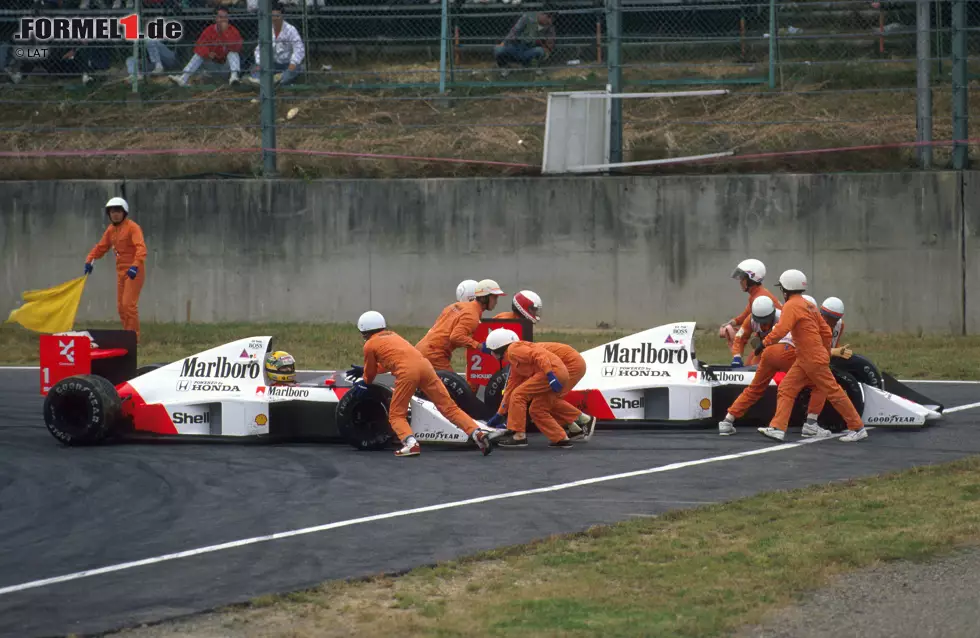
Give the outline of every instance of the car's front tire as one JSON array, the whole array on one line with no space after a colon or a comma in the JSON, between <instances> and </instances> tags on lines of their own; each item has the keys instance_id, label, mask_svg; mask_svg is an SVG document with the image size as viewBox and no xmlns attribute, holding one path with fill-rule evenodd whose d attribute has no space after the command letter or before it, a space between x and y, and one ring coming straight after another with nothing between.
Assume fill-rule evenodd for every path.
<instances>
[{"instance_id":1,"label":"car's front tire","mask_svg":"<svg viewBox=\"0 0 980 638\"><path fill-rule=\"evenodd\" d=\"M45 399L43 409L45 423L49 431L56 439L69 446L93 445L102 442L111 435L123 416L121 405L122 401L115 388L108 380L96 375L78 375L64 378L52 387Z\"/></svg>"},{"instance_id":2,"label":"car's front tire","mask_svg":"<svg viewBox=\"0 0 980 638\"><path fill-rule=\"evenodd\" d=\"M337 407L336 418L337 427L341 436L355 448L363 450L381 450L390 447L396 438L389 421L389 408L393 393L391 388L371 383L365 392L356 398L349 390L340 400Z\"/></svg>"}]
</instances>

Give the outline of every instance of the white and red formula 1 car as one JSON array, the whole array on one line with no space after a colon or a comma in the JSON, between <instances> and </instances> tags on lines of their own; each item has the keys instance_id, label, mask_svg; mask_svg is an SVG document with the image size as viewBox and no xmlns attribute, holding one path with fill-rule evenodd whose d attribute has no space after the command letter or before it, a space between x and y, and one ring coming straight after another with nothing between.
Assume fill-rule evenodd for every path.
<instances>
[{"instance_id":1,"label":"white and red formula 1 car","mask_svg":"<svg viewBox=\"0 0 980 638\"><path fill-rule=\"evenodd\" d=\"M97 444L112 439L179 437L346 442L363 449L383 449L395 443L388 421L387 409L392 389L377 382L357 400L347 394L351 384L340 371L294 385L270 385L262 366L265 354L271 350L272 336L243 338L164 365L136 368L136 346L134 333L125 331L93 330L41 336L41 394L46 396L43 409L45 423L53 436L67 445ZM409 418L417 440L474 447L468 436L443 418L432 403L419 396L412 399Z\"/></svg>"}]
</instances>

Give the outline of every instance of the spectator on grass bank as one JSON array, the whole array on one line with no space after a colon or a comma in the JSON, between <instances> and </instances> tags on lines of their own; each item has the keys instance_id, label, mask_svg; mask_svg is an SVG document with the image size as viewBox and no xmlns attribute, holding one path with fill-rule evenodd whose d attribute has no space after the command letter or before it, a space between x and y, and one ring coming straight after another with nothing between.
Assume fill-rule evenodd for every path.
<instances>
[{"instance_id":1,"label":"spectator on grass bank","mask_svg":"<svg viewBox=\"0 0 980 638\"><path fill-rule=\"evenodd\" d=\"M161 74L166 71L179 69L179 65L175 53L163 44L162 40L145 39L141 66L144 76L151 74L150 67L152 66L152 73ZM129 56L126 60L127 72L130 76L134 75L136 56Z\"/></svg>"},{"instance_id":2,"label":"spectator on grass bank","mask_svg":"<svg viewBox=\"0 0 980 638\"><path fill-rule=\"evenodd\" d=\"M556 34L551 14L547 12L538 13L524 13L505 38L494 50L494 56L499 67L506 68L509 62L519 63L526 68L532 64L536 66L549 57L554 49Z\"/></svg>"},{"instance_id":3,"label":"spectator on grass bank","mask_svg":"<svg viewBox=\"0 0 980 638\"><path fill-rule=\"evenodd\" d=\"M281 3L277 3L272 6L271 15L273 35L273 52L274 58L272 66L275 73L275 83L285 85L293 81L302 70L302 64L305 57L305 48L301 37L297 29L291 24L283 20L283 8ZM247 78L251 83L259 85L260 59L262 43L256 45L254 56L255 63L251 75Z\"/></svg>"},{"instance_id":4,"label":"spectator on grass bank","mask_svg":"<svg viewBox=\"0 0 980 638\"><path fill-rule=\"evenodd\" d=\"M169 76L172 81L181 86L186 86L190 78L203 66L208 72L219 73L230 72L229 84L238 84L240 69L240 55L243 45L242 35L229 21L229 11L221 6L216 12L216 21L202 32L196 43L193 56L185 67L182 75Z\"/></svg>"}]
</instances>

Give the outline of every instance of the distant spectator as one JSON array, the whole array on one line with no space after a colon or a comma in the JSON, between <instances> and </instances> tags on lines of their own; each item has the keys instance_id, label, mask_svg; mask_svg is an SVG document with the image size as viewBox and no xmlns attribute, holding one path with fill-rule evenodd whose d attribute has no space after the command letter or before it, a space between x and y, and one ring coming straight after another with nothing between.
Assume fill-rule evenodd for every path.
<instances>
[{"instance_id":1,"label":"distant spectator","mask_svg":"<svg viewBox=\"0 0 980 638\"><path fill-rule=\"evenodd\" d=\"M550 56L555 46L556 33L553 23L551 14L544 12L538 13L526 13L519 19L505 38L494 50L494 56L499 67L506 67L509 62L515 62L527 67L532 63L536 65Z\"/></svg>"},{"instance_id":2,"label":"distant spectator","mask_svg":"<svg viewBox=\"0 0 980 638\"><path fill-rule=\"evenodd\" d=\"M239 84L240 55L244 42L239 31L229 23L229 12L225 7L217 8L215 23L206 28L196 42L193 56L186 66L182 75L169 76L172 81L181 86L186 86L190 78L203 66L208 72L221 72L230 71L229 85Z\"/></svg>"},{"instance_id":3,"label":"distant spectator","mask_svg":"<svg viewBox=\"0 0 980 638\"><path fill-rule=\"evenodd\" d=\"M302 70L302 64L305 57L305 48L301 37L297 29L291 24L283 20L281 2L272 7L271 15L273 34L274 71L276 71L275 80L278 84L285 85L293 81ZM256 46L254 56L255 64L248 80L254 84L260 84L259 74L260 68L261 42Z\"/></svg>"},{"instance_id":4,"label":"distant spectator","mask_svg":"<svg viewBox=\"0 0 980 638\"><path fill-rule=\"evenodd\" d=\"M142 67L144 75L148 75L150 66L153 66L152 74L161 74L166 71L179 69L176 54L165 45L162 40L144 39L145 47L142 60ZM128 56L126 62L128 75L132 76L135 71L135 56Z\"/></svg>"}]
</instances>

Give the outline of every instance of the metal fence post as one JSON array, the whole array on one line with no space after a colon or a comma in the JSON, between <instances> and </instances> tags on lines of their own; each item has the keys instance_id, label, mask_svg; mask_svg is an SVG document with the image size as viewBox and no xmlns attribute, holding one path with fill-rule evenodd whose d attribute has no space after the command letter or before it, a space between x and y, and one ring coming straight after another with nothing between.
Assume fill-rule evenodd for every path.
<instances>
[{"instance_id":1,"label":"metal fence post","mask_svg":"<svg viewBox=\"0 0 980 638\"><path fill-rule=\"evenodd\" d=\"M260 0L259 9L259 37L261 54L260 77L263 175L267 177L273 177L276 172L276 134L275 111L274 76L273 32L271 19L270 0Z\"/></svg>"},{"instance_id":2,"label":"metal fence post","mask_svg":"<svg viewBox=\"0 0 980 638\"><path fill-rule=\"evenodd\" d=\"M141 49L142 41L139 37L133 43L134 69L132 80L132 93L138 93L139 76L142 65ZM145 31L145 25L142 24L142 1L135 3L135 10L137 17L137 24L141 31Z\"/></svg>"},{"instance_id":3,"label":"metal fence post","mask_svg":"<svg viewBox=\"0 0 980 638\"><path fill-rule=\"evenodd\" d=\"M439 88L440 94L446 94L447 57L448 43L448 35L449 9L448 0L442 0L440 40L440 57Z\"/></svg>"},{"instance_id":4,"label":"metal fence post","mask_svg":"<svg viewBox=\"0 0 980 638\"><path fill-rule=\"evenodd\" d=\"M608 61L608 88L613 94L622 92L621 37L622 39L622 21L620 0L607 0L607 24L609 48ZM618 98L612 98L610 106L610 146L609 163L618 163L623 161L622 149L623 143L622 100Z\"/></svg>"},{"instance_id":5,"label":"metal fence post","mask_svg":"<svg viewBox=\"0 0 980 638\"><path fill-rule=\"evenodd\" d=\"M931 0L917 0L917 37L916 46L917 68L917 142L924 144L917 149L918 162L920 169L930 169L932 164L933 151L931 146L933 129L932 122L932 93L930 83L930 76L931 64L930 58L931 40Z\"/></svg>"},{"instance_id":6,"label":"metal fence post","mask_svg":"<svg viewBox=\"0 0 980 638\"><path fill-rule=\"evenodd\" d=\"M770 0L769 7L769 88L773 90L776 86L777 43L778 31L778 26L776 16L776 0Z\"/></svg>"},{"instance_id":7,"label":"metal fence post","mask_svg":"<svg viewBox=\"0 0 980 638\"><path fill-rule=\"evenodd\" d=\"M952 32L953 135L954 140L953 153L953 169L962 170L967 167L969 147L966 141L969 135L968 130L968 82L966 0L953 0L951 20Z\"/></svg>"}]
</instances>

